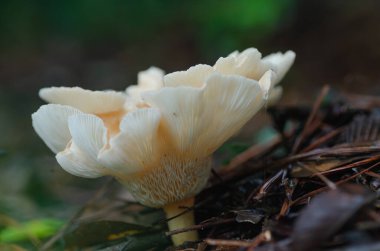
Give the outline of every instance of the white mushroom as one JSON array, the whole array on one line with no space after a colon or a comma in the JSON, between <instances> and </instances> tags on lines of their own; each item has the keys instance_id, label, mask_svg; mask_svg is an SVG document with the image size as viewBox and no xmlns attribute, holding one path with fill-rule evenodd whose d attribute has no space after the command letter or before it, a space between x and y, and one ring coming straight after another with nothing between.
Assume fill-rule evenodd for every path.
<instances>
[{"instance_id":1,"label":"white mushroom","mask_svg":"<svg viewBox=\"0 0 380 251\"><path fill-rule=\"evenodd\" d=\"M215 67L204 65L197 65L184 72L171 73L162 78L163 72L154 67L140 74L138 85L127 89L127 94L110 91L90 91L76 87L72 88L56 87L41 89L40 96L51 104L45 105L32 115L33 126L37 133L55 154L60 165L67 171L77 176L91 178L107 175L113 176L123 184L139 202L147 206L164 208L169 218L178 212L180 206L191 206L195 195L204 188L210 175L212 154L227 140L239 131L245 123L264 106L271 92L274 79L271 68L280 72L275 80L289 68L290 59L284 59L279 55L262 59L255 48L217 60ZM183 227L193 222L192 214L188 213L168 223L170 228ZM189 232L173 236L174 244L180 244L185 240L196 240L196 232Z\"/></svg>"}]
</instances>

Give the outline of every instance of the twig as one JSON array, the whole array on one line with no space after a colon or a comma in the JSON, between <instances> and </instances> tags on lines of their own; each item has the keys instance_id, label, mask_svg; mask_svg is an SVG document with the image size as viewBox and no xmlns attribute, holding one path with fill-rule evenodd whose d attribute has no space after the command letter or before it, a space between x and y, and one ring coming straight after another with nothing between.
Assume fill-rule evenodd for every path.
<instances>
[{"instance_id":1,"label":"twig","mask_svg":"<svg viewBox=\"0 0 380 251\"><path fill-rule=\"evenodd\" d=\"M319 173L319 174L323 174L334 173L335 172L344 170L353 168L362 166L363 165L368 164L372 162L380 159L380 155L378 155L362 160L352 163L339 167L332 169L320 172ZM316 175L315 173L314 175Z\"/></svg>"},{"instance_id":2,"label":"twig","mask_svg":"<svg viewBox=\"0 0 380 251\"><path fill-rule=\"evenodd\" d=\"M297 161L314 156L323 157L332 156L330 157L337 156L346 156L358 154L362 154L374 152L380 152L380 146L360 146L354 147L342 146L344 147L339 146L339 147L332 148L328 148L316 149L306 153L302 153L291 156L283 159L275 163L271 168L276 169L274 168L282 167L293 162Z\"/></svg>"},{"instance_id":3,"label":"twig","mask_svg":"<svg viewBox=\"0 0 380 251\"><path fill-rule=\"evenodd\" d=\"M308 152L311 150L312 150L324 143L332 138L333 138L338 135L342 132L344 128L338 128L334 130L319 138L314 142L312 143L301 151L301 153Z\"/></svg>"},{"instance_id":4,"label":"twig","mask_svg":"<svg viewBox=\"0 0 380 251\"><path fill-rule=\"evenodd\" d=\"M315 195L320 193L329 189L327 186L315 190L304 195L291 202L291 206L298 204L301 201L307 198L315 196ZM335 185L339 185L344 183L357 177L378 166L380 166L380 162L378 162L373 165L345 179L339 181L335 183Z\"/></svg>"},{"instance_id":5,"label":"twig","mask_svg":"<svg viewBox=\"0 0 380 251\"><path fill-rule=\"evenodd\" d=\"M262 243L262 242L271 240L271 233L268 231L266 231L261 233L252 240L248 241L238 240L233 240L215 239L211 239L209 238L204 240L208 245L217 246L224 246L239 247L243 247L248 248L247 251L254 251L255 248Z\"/></svg>"},{"instance_id":6,"label":"twig","mask_svg":"<svg viewBox=\"0 0 380 251\"><path fill-rule=\"evenodd\" d=\"M367 175L375 178L380 179L380 174L376 173L372 171L369 171L365 174Z\"/></svg>"},{"instance_id":7,"label":"twig","mask_svg":"<svg viewBox=\"0 0 380 251\"><path fill-rule=\"evenodd\" d=\"M335 190L337 188L335 183L330 180L321 173L316 171L313 169L307 166L302 164L303 163L298 163L301 167L306 169L322 180L330 189Z\"/></svg>"},{"instance_id":8,"label":"twig","mask_svg":"<svg viewBox=\"0 0 380 251\"><path fill-rule=\"evenodd\" d=\"M282 176L284 172L284 170L281 170L278 172L269 179L261 186L256 195L252 193L249 196L246 201L246 203L252 199L254 197L255 200L260 200L265 195L267 191L272 185L272 184ZM255 189L254 193L256 191Z\"/></svg>"},{"instance_id":9,"label":"twig","mask_svg":"<svg viewBox=\"0 0 380 251\"><path fill-rule=\"evenodd\" d=\"M319 108L321 106L323 99L327 94L330 88L328 85L325 85L315 101L311 112L307 120L303 130L300 135L296 140L295 144L294 144L292 149L292 153L296 153L308 132L309 128L311 124L315 118Z\"/></svg>"},{"instance_id":10,"label":"twig","mask_svg":"<svg viewBox=\"0 0 380 251\"><path fill-rule=\"evenodd\" d=\"M205 239L205 241L208 245L217 246L226 246L243 247L247 247L247 248L251 246L251 242L250 241L232 240L214 239Z\"/></svg>"}]
</instances>

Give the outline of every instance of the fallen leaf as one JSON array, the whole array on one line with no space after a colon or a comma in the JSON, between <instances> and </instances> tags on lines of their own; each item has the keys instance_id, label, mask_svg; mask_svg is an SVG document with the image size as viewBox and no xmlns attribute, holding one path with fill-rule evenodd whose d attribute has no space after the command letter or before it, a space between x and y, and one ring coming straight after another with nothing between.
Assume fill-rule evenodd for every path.
<instances>
[{"instance_id":1,"label":"fallen leaf","mask_svg":"<svg viewBox=\"0 0 380 251\"><path fill-rule=\"evenodd\" d=\"M307 207L303 210L295 223L294 230L291 237L292 238L292 242L291 246L293 251L302 251L306 250L310 251L315 250L342 228L345 224L356 216L361 209L368 205L376 199L376 194L372 193L362 186L352 184L348 184L335 190L331 190L315 197Z\"/></svg>"},{"instance_id":2,"label":"fallen leaf","mask_svg":"<svg viewBox=\"0 0 380 251\"><path fill-rule=\"evenodd\" d=\"M146 231L148 231L148 228L143 226L122 222L114 221L98 221L96 222L84 223L79 225L64 236L64 239L67 247L86 247L113 241L120 239Z\"/></svg>"},{"instance_id":3,"label":"fallen leaf","mask_svg":"<svg viewBox=\"0 0 380 251\"><path fill-rule=\"evenodd\" d=\"M248 210L243 210L233 211L236 215L235 220L240 223L242 222L246 222L250 223L255 224L259 223L264 216L264 214L256 210L252 209Z\"/></svg>"}]
</instances>

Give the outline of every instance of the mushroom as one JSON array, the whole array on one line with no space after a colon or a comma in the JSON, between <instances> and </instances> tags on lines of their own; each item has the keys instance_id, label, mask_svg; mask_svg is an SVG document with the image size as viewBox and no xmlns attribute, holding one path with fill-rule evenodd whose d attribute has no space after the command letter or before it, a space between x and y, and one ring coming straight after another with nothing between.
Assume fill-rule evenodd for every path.
<instances>
[{"instance_id":1,"label":"mushroom","mask_svg":"<svg viewBox=\"0 0 380 251\"><path fill-rule=\"evenodd\" d=\"M91 178L109 175L114 177L125 186L138 202L149 207L163 208L168 218L175 216L186 207L191 207L194 202L194 196L206 186L211 170L211 156L222 144L241 129L244 124L258 112L271 97L274 85L289 68L294 58L294 53L278 54L276 60L261 58L261 54L255 49L249 49L241 53L235 53L225 58L220 58L214 66L200 65L192 67L186 71L167 74L162 78L163 72L154 67L140 75L138 85L127 89L128 94L111 91L91 91L76 87L72 88L60 87L45 88L40 91L41 98L50 103L41 107L32 116L33 126L36 132L55 154L58 162L66 171L80 177ZM173 230L194 224L193 212L188 212L169 221L169 229ZM178 245L187 240L197 240L197 233L193 231L172 236L174 244Z\"/></svg>"},{"instance_id":2,"label":"mushroom","mask_svg":"<svg viewBox=\"0 0 380 251\"><path fill-rule=\"evenodd\" d=\"M283 78L294 62L295 58L295 53L290 50L283 54L284 53L279 52L268 55L262 58L261 53L255 48L249 48L241 52L235 51L224 58L222 57L218 59L214 66L219 72L226 74L237 74L252 79L259 80L266 71L270 69L275 73L272 83L271 92L269 92L268 105L272 105L278 101L282 94L282 87L277 85Z\"/></svg>"},{"instance_id":3,"label":"mushroom","mask_svg":"<svg viewBox=\"0 0 380 251\"><path fill-rule=\"evenodd\" d=\"M270 70L274 71L270 95L268 99L268 105L272 105L278 101L282 94L282 87L278 85L279 83L293 64L295 59L295 53L290 50L283 54L282 52L273 53L262 58L262 54L255 48L249 48L241 52L235 51L231 53L226 57L220 57L211 69L209 65L198 65L191 68L192 70L178 72L165 76L166 86L174 76L179 81L193 83L198 81L198 85L202 83L201 76L215 70L220 73L228 75L238 75L253 79L258 81L266 71ZM132 85L126 89L127 93L135 99L141 99L140 94L145 91L158 89L164 86L162 79L164 73L160 68L152 67L147 70L138 74L138 85ZM199 74L198 79L195 75Z\"/></svg>"},{"instance_id":4,"label":"mushroom","mask_svg":"<svg viewBox=\"0 0 380 251\"><path fill-rule=\"evenodd\" d=\"M138 73L138 85L133 85L129 86L126 90L127 95L137 101L142 101L141 98L141 94L145 91L158 89L162 87L163 87L163 78L165 74L165 72L161 69L153 66L148 69L144 71Z\"/></svg>"}]
</instances>

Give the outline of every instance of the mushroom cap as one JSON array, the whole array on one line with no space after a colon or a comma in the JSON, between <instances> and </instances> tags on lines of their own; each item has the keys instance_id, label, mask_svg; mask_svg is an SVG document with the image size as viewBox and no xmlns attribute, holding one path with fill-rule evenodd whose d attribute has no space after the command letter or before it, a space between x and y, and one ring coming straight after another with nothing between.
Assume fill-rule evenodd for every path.
<instances>
[{"instance_id":1,"label":"mushroom cap","mask_svg":"<svg viewBox=\"0 0 380 251\"><path fill-rule=\"evenodd\" d=\"M93 178L105 175L113 176L126 186L139 202L147 206L160 207L195 195L206 185L211 169L211 155L227 140L241 129L245 123L249 120L272 98L277 95L281 87L273 87L277 77L270 69L274 62L291 62L278 54L267 59L261 59L261 55L253 48L240 53L234 53L228 57L219 59L214 66L197 65L185 71L168 74L164 76L162 71L156 68L151 68L139 74L139 83L131 89L127 88L127 94L110 91L91 91L76 87L72 88L56 87L43 89L40 93L41 97L52 104L45 105L32 115L33 126L37 133L55 154L58 162L66 171L80 177Z\"/></svg>"},{"instance_id":2,"label":"mushroom cap","mask_svg":"<svg viewBox=\"0 0 380 251\"><path fill-rule=\"evenodd\" d=\"M146 91L151 90L160 89L163 85L163 79L165 72L161 69L157 67L152 66L146 70L138 73L138 78L137 85L132 85L126 88L126 93L132 98L136 100L141 101L141 94Z\"/></svg>"}]
</instances>

